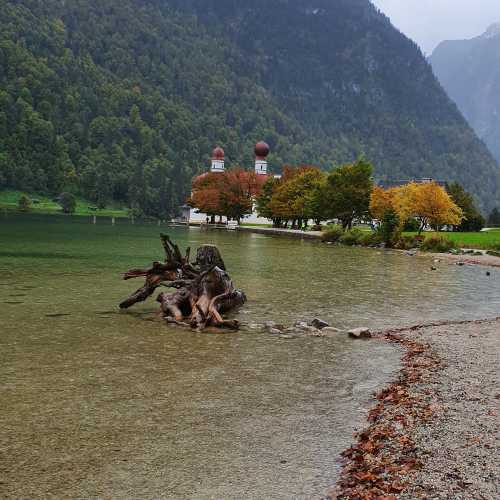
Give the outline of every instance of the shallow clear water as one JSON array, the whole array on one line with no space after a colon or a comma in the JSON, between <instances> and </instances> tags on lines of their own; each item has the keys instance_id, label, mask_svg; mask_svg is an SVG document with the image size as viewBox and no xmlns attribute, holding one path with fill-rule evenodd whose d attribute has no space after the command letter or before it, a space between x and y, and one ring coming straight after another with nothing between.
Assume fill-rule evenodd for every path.
<instances>
[{"instance_id":1,"label":"shallow clear water","mask_svg":"<svg viewBox=\"0 0 500 500\"><path fill-rule=\"evenodd\" d=\"M255 330L223 335L198 334L168 327L155 314L156 304L152 301L123 313L115 306L141 283L121 280L119 273L163 258L157 226L101 221L95 226L85 219L35 216L1 217L0 227L0 498L319 498L334 481L338 471L337 454L349 444L354 427L362 425L372 392L390 379L398 368L399 353L392 347L378 342L354 342L344 338L301 338L286 340ZM365 326L380 328L445 319L495 317L500 309L500 272L493 269L487 278L483 268L438 264L438 271L430 271L431 260L372 250L334 248L317 243L248 234L179 229L168 231L181 246L217 243L236 284L247 292L249 303L236 315L246 323L270 319L289 324L296 320L318 316L342 327Z\"/></svg>"}]
</instances>

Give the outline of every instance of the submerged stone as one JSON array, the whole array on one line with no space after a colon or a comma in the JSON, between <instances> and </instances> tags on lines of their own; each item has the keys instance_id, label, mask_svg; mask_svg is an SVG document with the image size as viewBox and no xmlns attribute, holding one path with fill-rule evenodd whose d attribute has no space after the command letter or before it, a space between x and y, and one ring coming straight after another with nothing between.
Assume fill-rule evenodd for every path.
<instances>
[{"instance_id":1,"label":"submerged stone","mask_svg":"<svg viewBox=\"0 0 500 500\"><path fill-rule=\"evenodd\" d=\"M328 323L325 321L318 318L316 318L311 321L310 326L312 326L316 328L321 330L326 327L329 327L329 323Z\"/></svg>"},{"instance_id":2,"label":"submerged stone","mask_svg":"<svg viewBox=\"0 0 500 500\"><path fill-rule=\"evenodd\" d=\"M366 338L371 338L372 336L369 328L363 327L354 329L348 331L348 335L352 338L360 339L361 338L365 339Z\"/></svg>"},{"instance_id":3,"label":"submerged stone","mask_svg":"<svg viewBox=\"0 0 500 500\"><path fill-rule=\"evenodd\" d=\"M294 326L300 328L305 328L310 326L304 321L296 321Z\"/></svg>"},{"instance_id":4,"label":"submerged stone","mask_svg":"<svg viewBox=\"0 0 500 500\"><path fill-rule=\"evenodd\" d=\"M276 328L269 328L268 331L271 334L278 334L278 335L282 333L282 331Z\"/></svg>"}]
</instances>

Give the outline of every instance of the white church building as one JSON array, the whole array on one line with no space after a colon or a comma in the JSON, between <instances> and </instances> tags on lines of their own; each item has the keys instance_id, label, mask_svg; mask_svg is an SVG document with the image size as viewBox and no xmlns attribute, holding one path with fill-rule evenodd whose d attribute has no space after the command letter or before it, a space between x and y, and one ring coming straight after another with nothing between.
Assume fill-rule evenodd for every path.
<instances>
[{"instance_id":1,"label":"white church building","mask_svg":"<svg viewBox=\"0 0 500 500\"><path fill-rule=\"evenodd\" d=\"M267 159L270 149L267 143L261 141L256 144L254 151L255 155L255 173L260 176L269 176L268 171L268 164ZM220 147L218 146L212 151L210 172L215 173L223 173L225 170L225 151ZM207 214L201 213L196 209L189 209L189 222L197 224L205 223L209 217ZM270 219L259 217L254 207L253 213L244 217L242 223L261 224L270 224ZM225 217L223 217L221 222L225 223L227 222ZM206 175L206 173L200 175L202 176Z\"/></svg>"}]
</instances>

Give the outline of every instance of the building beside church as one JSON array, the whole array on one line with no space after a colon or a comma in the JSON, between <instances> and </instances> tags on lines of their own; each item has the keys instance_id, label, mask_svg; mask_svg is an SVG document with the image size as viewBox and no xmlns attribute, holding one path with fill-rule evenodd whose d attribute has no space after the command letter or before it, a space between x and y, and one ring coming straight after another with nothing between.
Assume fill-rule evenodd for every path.
<instances>
[{"instance_id":1,"label":"building beside church","mask_svg":"<svg viewBox=\"0 0 500 500\"><path fill-rule=\"evenodd\" d=\"M270 149L267 143L261 141L256 144L254 149L255 159L255 163L254 167L256 175L268 177L268 164L267 159ZM211 164L209 172L214 173L221 173L225 172L225 152L221 147L217 146L213 151L211 157ZM258 216L254 206L252 214L244 217L241 222L256 224L268 224L270 220ZM200 212L196 209L190 209L189 218L189 223L203 223L207 221L208 215ZM209 173L207 172L194 179L201 179ZM224 216L221 221L224 223L228 222Z\"/></svg>"}]
</instances>

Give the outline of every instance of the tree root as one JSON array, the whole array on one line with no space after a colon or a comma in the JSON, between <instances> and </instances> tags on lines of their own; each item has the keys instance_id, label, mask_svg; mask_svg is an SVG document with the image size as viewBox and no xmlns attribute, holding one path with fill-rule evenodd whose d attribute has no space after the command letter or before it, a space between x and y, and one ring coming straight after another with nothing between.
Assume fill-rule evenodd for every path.
<instances>
[{"instance_id":1,"label":"tree root","mask_svg":"<svg viewBox=\"0 0 500 500\"><path fill-rule=\"evenodd\" d=\"M166 255L165 263L155 262L150 269L132 269L123 275L123 279L127 280L139 277L145 277L145 284L120 304L120 308L125 309L135 304L146 300L160 287L172 288L177 290L169 293L161 292L156 299L160 304L162 314L169 322L199 330L210 327L230 329L239 329L239 321L232 319L224 319L222 315L246 303L246 295L240 290L236 289L226 270L225 264L216 246L210 245L204 245L197 249L196 259L195 263L190 263L190 248L182 255L178 246L171 241L168 235L161 234L161 239Z\"/></svg>"}]
</instances>

